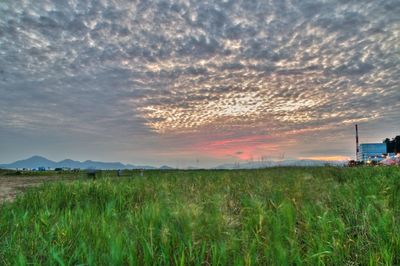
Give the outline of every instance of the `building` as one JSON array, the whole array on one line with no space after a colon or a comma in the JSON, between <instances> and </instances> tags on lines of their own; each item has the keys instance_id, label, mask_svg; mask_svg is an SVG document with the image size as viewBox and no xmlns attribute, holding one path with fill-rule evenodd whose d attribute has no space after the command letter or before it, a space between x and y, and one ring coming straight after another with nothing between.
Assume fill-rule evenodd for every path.
<instances>
[{"instance_id":1,"label":"building","mask_svg":"<svg viewBox=\"0 0 400 266\"><path fill-rule=\"evenodd\" d=\"M372 161L379 162L385 159L388 153L387 152L387 147L386 143L369 143L367 144L360 144L359 146L358 161L369 162L367 161Z\"/></svg>"}]
</instances>

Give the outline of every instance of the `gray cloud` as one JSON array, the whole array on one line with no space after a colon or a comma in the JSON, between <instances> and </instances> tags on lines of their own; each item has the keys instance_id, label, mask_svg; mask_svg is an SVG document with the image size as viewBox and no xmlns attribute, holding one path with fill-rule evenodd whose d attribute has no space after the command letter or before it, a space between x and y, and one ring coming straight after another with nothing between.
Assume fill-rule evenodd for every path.
<instances>
[{"instance_id":1,"label":"gray cloud","mask_svg":"<svg viewBox=\"0 0 400 266\"><path fill-rule=\"evenodd\" d=\"M339 128L343 132L355 122L384 125L398 119L400 92L399 36L400 32L399 5L397 0L353 1L305 1L301 0L273 1L192 1L188 0L120 1L85 0L81 1L33 1L18 0L0 2L0 128L10 131L21 130L40 132L69 132L73 135L84 134L120 139L121 144L129 142L132 149L147 150L149 157L161 146L172 150L189 148L179 143L183 135L201 143L207 133L218 139L267 134L279 142L279 137L292 138L292 148L307 153L317 152L317 144L308 150L301 145L306 136L289 132L318 132L321 139L329 139L331 130ZM136 144L130 140L139 138L158 142L157 146Z\"/></svg>"}]
</instances>

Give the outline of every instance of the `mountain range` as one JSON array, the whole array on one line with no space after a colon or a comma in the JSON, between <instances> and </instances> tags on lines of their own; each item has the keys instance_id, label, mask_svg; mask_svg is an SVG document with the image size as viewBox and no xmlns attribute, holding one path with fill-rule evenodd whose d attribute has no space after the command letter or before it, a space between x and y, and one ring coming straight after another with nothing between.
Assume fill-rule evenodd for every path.
<instances>
[{"instance_id":1,"label":"mountain range","mask_svg":"<svg viewBox=\"0 0 400 266\"><path fill-rule=\"evenodd\" d=\"M67 159L58 162L50 160L41 156L33 156L27 159L21 160L8 164L0 164L0 168L9 169L25 168L32 169L42 167L54 169L55 168L63 168L98 169L106 169L110 170L123 169L158 169L162 170L175 169L166 165L159 167L144 165L139 165L125 164L118 162L103 162L87 160L83 162ZM336 165L338 166L346 164L340 161L334 161L300 160L285 160L283 161L264 161L244 162L232 164L223 164L212 168L215 169L255 169L282 166L304 166L302 167L313 166ZM194 167L189 167L186 169L197 169Z\"/></svg>"},{"instance_id":2,"label":"mountain range","mask_svg":"<svg viewBox=\"0 0 400 266\"><path fill-rule=\"evenodd\" d=\"M143 166L127 164L123 164L119 162L102 162L87 160L83 162L68 159L57 162L53 161L41 156L33 156L27 159L21 160L8 164L0 164L0 168L12 169L21 168L25 168L34 169L39 167L52 168L61 168L65 167L69 168L92 169L106 169L110 170L123 169L157 169L156 167L150 166Z\"/></svg>"}]
</instances>

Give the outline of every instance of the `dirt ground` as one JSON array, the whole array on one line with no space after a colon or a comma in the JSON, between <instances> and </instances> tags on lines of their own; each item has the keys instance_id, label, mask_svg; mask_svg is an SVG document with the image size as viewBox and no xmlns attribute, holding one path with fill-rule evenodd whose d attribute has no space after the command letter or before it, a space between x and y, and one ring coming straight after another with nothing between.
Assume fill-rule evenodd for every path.
<instances>
[{"instance_id":1,"label":"dirt ground","mask_svg":"<svg viewBox=\"0 0 400 266\"><path fill-rule=\"evenodd\" d=\"M65 180L67 179L56 176L0 176L0 204L6 201L11 201L15 199L16 195L23 192L29 187L38 186L46 182L51 182Z\"/></svg>"}]
</instances>

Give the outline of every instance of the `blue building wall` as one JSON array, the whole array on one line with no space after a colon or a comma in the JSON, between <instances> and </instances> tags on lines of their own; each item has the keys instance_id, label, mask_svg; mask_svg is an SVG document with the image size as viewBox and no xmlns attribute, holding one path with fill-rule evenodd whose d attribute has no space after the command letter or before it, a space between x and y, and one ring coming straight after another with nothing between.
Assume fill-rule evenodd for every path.
<instances>
[{"instance_id":1,"label":"blue building wall","mask_svg":"<svg viewBox=\"0 0 400 266\"><path fill-rule=\"evenodd\" d=\"M369 143L367 144L360 144L359 151L359 156L358 160L363 161L381 161L386 158L384 157L386 156L382 156L387 154L387 145L384 143Z\"/></svg>"}]
</instances>

